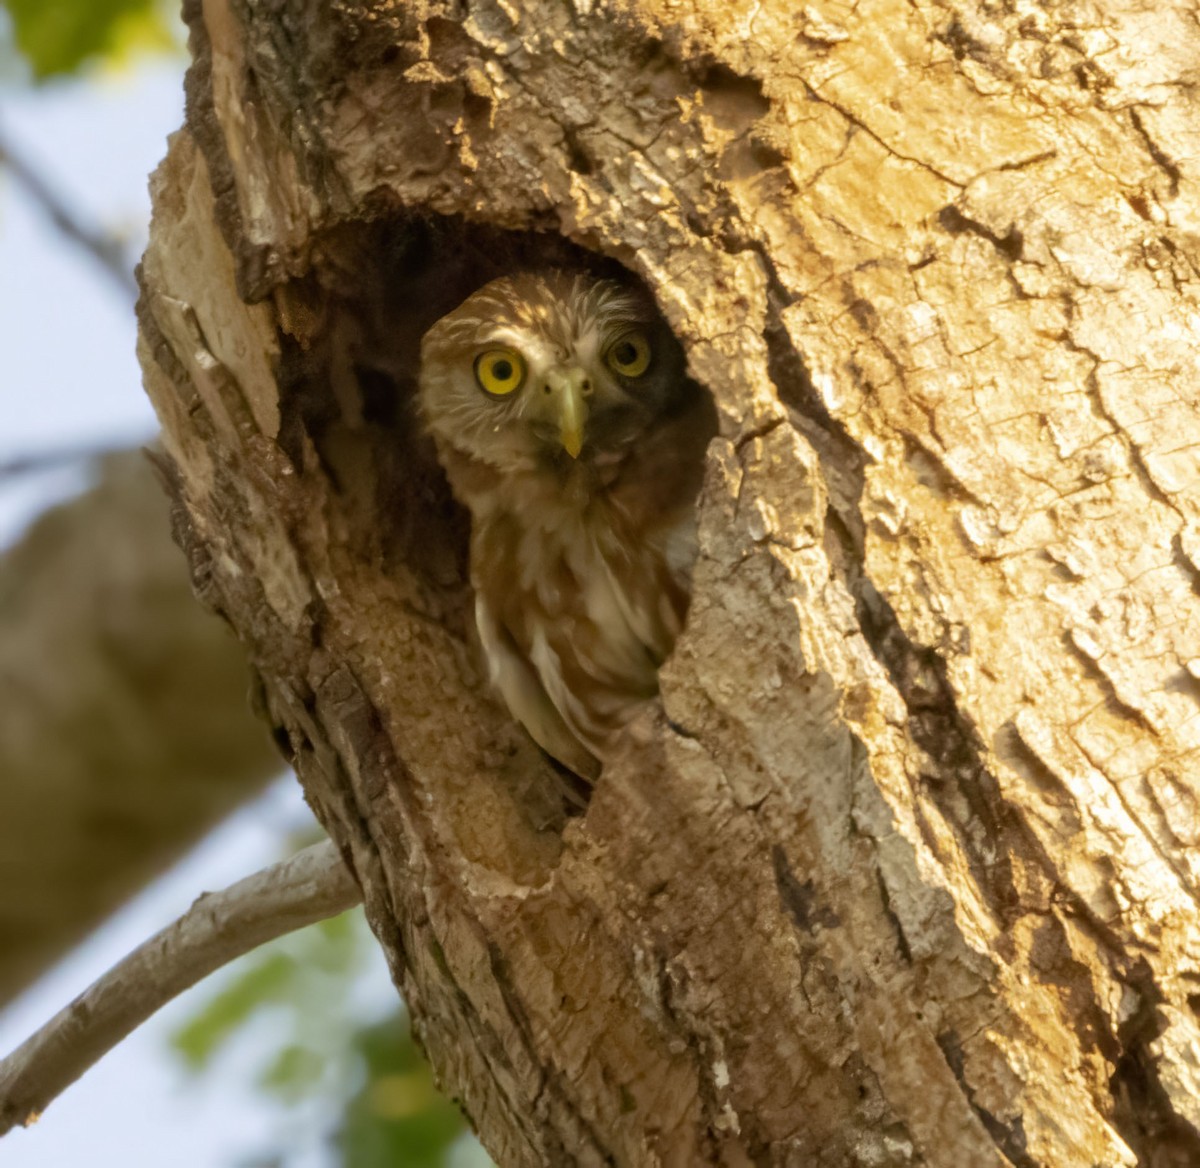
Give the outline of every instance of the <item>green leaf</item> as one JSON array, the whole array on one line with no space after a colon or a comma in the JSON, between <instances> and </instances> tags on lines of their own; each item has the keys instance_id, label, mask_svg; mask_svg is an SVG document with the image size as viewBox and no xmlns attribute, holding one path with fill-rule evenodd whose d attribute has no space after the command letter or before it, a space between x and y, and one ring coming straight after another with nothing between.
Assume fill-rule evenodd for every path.
<instances>
[{"instance_id":1,"label":"green leaf","mask_svg":"<svg viewBox=\"0 0 1200 1168\"><path fill-rule=\"evenodd\" d=\"M207 1003L198 1014L173 1035L172 1044L194 1070L203 1069L222 1046L254 1011L264 1005L276 1003L287 994L296 972L296 962L287 954L275 951L266 953Z\"/></svg>"},{"instance_id":2,"label":"green leaf","mask_svg":"<svg viewBox=\"0 0 1200 1168\"><path fill-rule=\"evenodd\" d=\"M336 1141L341 1151L343 1168L377 1168L401 1164L408 1168L442 1168L452 1145L462 1136L466 1125L456 1106L437 1092L425 1059L411 1037L402 1011L380 1024L359 1032L354 1042L368 1069L365 1083L347 1105Z\"/></svg>"},{"instance_id":3,"label":"green leaf","mask_svg":"<svg viewBox=\"0 0 1200 1168\"><path fill-rule=\"evenodd\" d=\"M176 46L176 38L159 0L0 0L10 17L16 46L29 62L37 79L77 72L82 65L95 59L120 60L140 49L169 49Z\"/></svg>"},{"instance_id":4,"label":"green leaf","mask_svg":"<svg viewBox=\"0 0 1200 1168\"><path fill-rule=\"evenodd\" d=\"M360 914L354 909L326 919L297 935L297 940L303 938L305 943L302 960L313 968L327 974L347 975L360 966L364 957L364 932L361 926Z\"/></svg>"},{"instance_id":5,"label":"green leaf","mask_svg":"<svg viewBox=\"0 0 1200 1168\"><path fill-rule=\"evenodd\" d=\"M299 1102L313 1088L318 1084L325 1067L325 1060L315 1050L299 1045L290 1045L279 1051L275 1058L259 1078L259 1085L291 1103Z\"/></svg>"}]
</instances>

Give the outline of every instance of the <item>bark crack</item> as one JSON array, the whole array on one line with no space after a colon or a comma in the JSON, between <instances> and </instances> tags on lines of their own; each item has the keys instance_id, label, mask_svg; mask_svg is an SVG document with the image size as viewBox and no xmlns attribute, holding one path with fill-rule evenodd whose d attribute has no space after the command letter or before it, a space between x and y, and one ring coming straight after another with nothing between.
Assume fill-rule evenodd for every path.
<instances>
[{"instance_id":1,"label":"bark crack","mask_svg":"<svg viewBox=\"0 0 1200 1168\"><path fill-rule=\"evenodd\" d=\"M565 1088L558 1069L548 1067L539 1051L532 1025L522 1003L521 995L513 984L502 950L481 930L481 940L486 941L489 969L525 1051L530 1067L537 1069L539 1083L529 1108L531 1115L545 1115L547 1106L551 1106L551 1125L539 1129L539 1145L549 1136L554 1136L555 1142L543 1149L550 1157L548 1164L564 1163L576 1159L580 1150L577 1143L573 1144L574 1152L557 1136L558 1117L565 1116L575 1129L574 1135L582 1135L586 1142L583 1150L590 1151L606 1165L616 1165L616 1156L605 1144L599 1132L579 1110L575 1103L575 1093Z\"/></svg>"},{"instance_id":2,"label":"bark crack","mask_svg":"<svg viewBox=\"0 0 1200 1168\"><path fill-rule=\"evenodd\" d=\"M1179 166L1163 149L1155 140L1145 123L1137 107L1130 107L1129 112L1131 123L1144 144L1147 151L1157 166L1167 175L1169 183L1168 191L1171 197L1178 197L1182 178L1182 173Z\"/></svg>"},{"instance_id":3,"label":"bark crack","mask_svg":"<svg viewBox=\"0 0 1200 1168\"><path fill-rule=\"evenodd\" d=\"M966 1078L963 1045L958 1035L951 1031L943 1031L935 1037L949 1066L957 1079L970 1106L982 1123L990 1138L1016 1168L1044 1168L1028 1154L1023 1117L1019 1115L1009 1123L1004 1123L977 1102L977 1093Z\"/></svg>"},{"instance_id":4,"label":"bark crack","mask_svg":"<svg viewBox=\"0 0 1200 1168\"><path fill-rule=\"evenodd\" d=\"M841 115L849 123L864 132L887 153L896 159L913 164L950 186L958 190L964 190L968 184L956 179L942 171L928 161L906 154L898 150L861 118L841 103L836 102L811 84L803 76L794 74L790 77L802 86L812 99L828 106Z\"/></svg>"},{"instance_id":5,"label":"bark crack","mask_svg":"<svg viewBox=\"0 0 1200 1168\"><path fill-rule=\"evenodd\" d=\"M1111 427L1114 434L1118 436L1127 454L1130 465L1147 495L1152 499L1170 508L1183 524L1186 518L1176 502L1159 486L1147 464L1141 447L1106 404L1099 376L1100 368L1107 362L1104 357L1078 339L1073 329L1078 312L1073 299L1066 297L1067 328L1062 340L1068 349L1088 357L1093 363L1084 381L1088 399L1097 415Z\"/></svg>"},{"instance_id":6,"label":"bark crack","mask_svg":"<svg viewBox=\"0 0 1200 1168\"><path fill-rule=\"evenodd\" d=\"M1122 789L1122 783L1108 774L1104 766L1104 760L1096 757L1086 741L1082 741L1069 729L1071 739L1079 750L1106 780L1131 823L1135 825L1140 835L1163 864L1177 878L1179 890L1193 900L1197 900L1190 874L1185 864L1176 859L1163 847L1158 835L1142 817ZM1134 710L1129 713L1130 718L1138 718L1138 711Z\"/></svg>"},{"instance_id":7,"label":"bark crack","mask_svg":"<svg viewBox=\"0 0 1200 1168\"><path fill-rule=\"evenodd\" d=\"M1002 236L985 224L968 216L957 207L951 204L943 208L938 214L938 222L946 231L953 235L969 232L980 236L990 242L1001 256L1010 264L1020 261L1023 255L1025 241L1022 232L1014 225L1010 225L1008 232ZM1026 295L1021 291L1022 299Z\"/></svg>"}]
</instances>

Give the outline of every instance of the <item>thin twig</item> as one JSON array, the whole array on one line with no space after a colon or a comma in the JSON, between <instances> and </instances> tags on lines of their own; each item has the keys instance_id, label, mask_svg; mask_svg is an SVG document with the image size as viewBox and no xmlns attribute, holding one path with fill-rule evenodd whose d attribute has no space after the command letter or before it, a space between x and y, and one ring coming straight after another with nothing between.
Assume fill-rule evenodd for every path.
<instances>
[{"instance_id":1,"label":"thin twig","mask_svg":"<svg viewBox=\"0 0 1200 1168\"><path fill-rule=\"evenodd\" d=\"M51 1101L154 1012L208 974L269 940L342 912L360 902L362 894L332 842L324 840L217 893L201 895L185 914L125 957L0 1064L0 1137L16 1126L32 1124Z\"/></svg>"},{"instance_id":2,"label":"thin twig","mask_svg":"<svg viewBox=\"0 0 1200 1168\"><path fill-rule=\"evenodd\" d=\"M67 202L21 153L0 129L0 166L6 167L31 198L44 212L61 233L86 250L101 266L108 275L119 283L123 292L132 299L136 297L138 289L128 261L127 249L119 238L88 225L68 206Z\"/></svg>"},{"instance_id":3,"label":"thin twig","mask_svg":"<svg viewBox=\"0 0 1200 1168\"><path fill-rule=\"evenodd\" d=\"M88 464L123 451L127 447L93 444L78 444L52 448L31 453L16 455L7 459L0 459L0 484L5 479L46 472L64 467Z\"/></svg>"}]
</instances>

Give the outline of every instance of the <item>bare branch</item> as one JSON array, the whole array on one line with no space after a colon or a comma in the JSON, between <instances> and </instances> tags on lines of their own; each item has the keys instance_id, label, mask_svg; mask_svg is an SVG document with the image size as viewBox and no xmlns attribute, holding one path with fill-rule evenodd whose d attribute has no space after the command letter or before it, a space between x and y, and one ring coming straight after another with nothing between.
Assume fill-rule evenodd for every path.
<instances>
[{"instance_id":1,"label":"bare branch","mask_svg":"<svg viewBox=\"0 0 1200 1168\"><path fill-rule=\"evenodd\" d=\"M187 912L117 964L0 1064L0 1137L16 1126L31 1124L51 1101L154 1012L213 971L270 940L346 910L361 902L360 889L330 840L312 846L219 892L201 895Z\"/></svg>"},{"instance_id":2,"label":"bare branch","mask_svg":"<svg viewBox=\"0 0 1200 1168\"><path fill-rule=\"evenodd\" d=\"M0 166L6 167L30 197L45 213L60 232L90 254L131 299L137 298L137 286L128 259L127 249L119 238L85 223L66 201L19 150L15 150L11 142L0 127Z\"/></svg>"},{"instance_id":3,"label":"bare branch","mask_svg":"<svg viewBox=\"0 0 1200 1168\"><path fill-rule=\"evenodd\" d=\"M8 459L0 459L0 481L30 474L36 474L69 466L88 463L117 454L122 451L123 447L88 444L76 444L17 455Z\"/></svg>"}]
</instances>

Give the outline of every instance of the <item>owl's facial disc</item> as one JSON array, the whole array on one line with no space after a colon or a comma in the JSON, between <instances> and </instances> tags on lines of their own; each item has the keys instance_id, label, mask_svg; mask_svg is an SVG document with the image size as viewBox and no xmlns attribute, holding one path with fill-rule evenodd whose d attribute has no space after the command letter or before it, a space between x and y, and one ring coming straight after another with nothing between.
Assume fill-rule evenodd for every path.
<instances>
[{"instance_id":1,"label":"owl's facial disc","mask_svg":"<svg viewBox=\"0 0 1200 1168\"><path fill-rule=\"evenodd\" d=\"M647 298L616 282L554 271L503 278L483 287L430 329L422 342L421 394L427 418L439 443L510 473L547 473L595 484L610 482L637 447L637 438L676 401L681 383L682 357Z\"/></svg>"}]
</instances>

